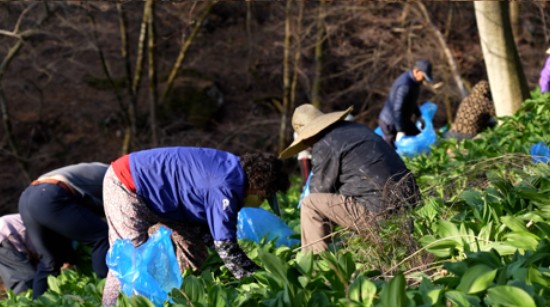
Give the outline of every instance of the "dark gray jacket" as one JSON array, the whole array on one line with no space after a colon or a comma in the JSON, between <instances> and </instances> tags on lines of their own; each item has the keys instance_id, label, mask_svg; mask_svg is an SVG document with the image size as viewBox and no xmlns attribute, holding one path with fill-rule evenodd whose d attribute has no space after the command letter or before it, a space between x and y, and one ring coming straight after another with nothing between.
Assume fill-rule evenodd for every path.
<instances>
[{"instance_id":1,"label":"dark gray jacket","mask_svg":"<svg viewBox=\"0 0 550 307\"><path fill-rule=\"evenodd\" d=\"M358 201L367 205L369 210L377 213L385 210L388 206L384 190L395 190L394 185L406 176L404 188L398 188L408 197L418 192L412 175L396 152L381 138L369 128L358 123L341 121L328 128L317 142L312 146L312 176L310 184L311 193L335 193L355 197Z\"/></svg>"},{"instance_id":2,"label":"dark gray jacket","mask_svg":"<svg viewBox=\"0 0 550 307\"><path fill-rule=\"evenodd\" d=\"M407 130L411 125L414 126L414 122L412 120L412 115L416 115L417 118L421 116L417 103L421 84L415 80L412 75L412 71L407 71L400 75L393 83L388 97L378 118L382 120L386 123L394 126L397 132L407 132Z\"/></svg>"}]
</instances>

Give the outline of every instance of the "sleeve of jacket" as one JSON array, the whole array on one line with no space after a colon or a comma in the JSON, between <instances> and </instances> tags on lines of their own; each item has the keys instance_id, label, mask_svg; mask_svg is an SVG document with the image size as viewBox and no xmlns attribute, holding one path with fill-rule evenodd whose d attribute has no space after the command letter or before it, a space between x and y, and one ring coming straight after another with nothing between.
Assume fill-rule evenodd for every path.
<instances>
[{"instance_id":1,"label":"sleeve of jacket","mask_svg":"<svg viewBox=\"0 0 550 307\"><path fill-rule=\"evenodd\" d=\"M404 107L406 97L409 91L409 87L406 85L400 85L396 90L395 95L393 101L393 111L396 129L399 132L403 131L403 105Z\"/></svg>"},{"instance_id":2,"label":"sleeve of jacket","mask_svg":"<svg viewBox=\"0 0 550 307\"><path fill-rule=\"evenodd\" d=\"M244 252L239 246L237 242L229 241L214 241L214 245L215 249L226 266L233 275L238 279L251 275L255 271L259 268Z\"/></svg>"},{"instance_id":3,"label":"sleeve of jacket","mask_svg":"<svg viewBox=\"0 0 550 307\"><path fill-rule=\"evenodd\" d=\"M321 144L315 148L315 153L312 160L312 176L310 184L310 190L314 193L333 193L337 191L336 184L338 180L339 171L340 167L339 156L332 151L330 146L322 142Z\"/></svg>"}]
</instances>

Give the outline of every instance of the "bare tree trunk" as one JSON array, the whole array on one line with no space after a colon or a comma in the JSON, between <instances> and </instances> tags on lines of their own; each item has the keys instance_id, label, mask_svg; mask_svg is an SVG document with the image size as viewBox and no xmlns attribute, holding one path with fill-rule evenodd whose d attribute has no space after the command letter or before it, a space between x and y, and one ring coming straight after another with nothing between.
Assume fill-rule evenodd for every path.
<instances>
[{"instance_id":1,"label":"bare tree trunk","mask_svg":"<svg viewBox=\"0 0 550 307\"><path fill-rule=\"evenodd\" d=\"M520 6L519 1L515 0L511 0L510 3L510 17L512 32L515 40L517 41L519 38L521 33L520 14Z\"/></svg>"},{"instance_id":2,"label":"bare tree trunk","mask_svg":"<svg viewBox=\"0 0 550 307\"><path fill-rule=\"evenodd\" d=\"M132 73L131 62L129 52L129 42L127 32L127 21L126 16L123 10L121 1L117 1L116 5L119 19L119 29L121 37L121 55L125 65L126 75L126 86L128 90L130 98L130 101L127 106L123 110L125 122L125 126L124 131L121 151L121 155L127 154L130 150L130 145L132 141L133 129L135 117L134 109L132 103L134 94L132 90Z\"/></svg>"},{"instance_id":3,"label":"bare tree trunk","mask_svg":"<svg viewBox=\"0 0 550 307\"><path fill-rule=\"evenodd\" d=\"M544 9L546 5L546 2L542 1L538 3L538 6L542 22L543 27L542 27L544 35L545 42L548 43L549 39L548 28L546 20L546 15Z\"/></svg>"},{"instance_id":4,"label":"bare tree trunk","mask_svg":"<svg viewBox=\"0 0 550 307\"><path fill-rule=\"evenodd\" d=\"M428 26L435 36L439 44L445 55L454 80L458 88L462 98L466 97L468 93L467 92L462 81L461 75L458 70L458 66L453 55L448 46L443 35L439 30L433 23L426 8L422 2L416 2L417 5Z\"/></svg>"},{"instance_id":5,"label":"bare tree trunk","mask_svg":"<svg viewBox=\"0 0 550 307\"><path fill-rule=\"evenodd\" d=\"M190 35L186 37L181 47L177 58L171 70L164 90L159 103L162 104L165 102L167 97L170 92L178 72L182 64L186 54L194 39L197 35L204 21L210 12L212 8L217 2L217 0L209 0L207 6L201 14L196 20L193 28Z\"/></svg>"},{"instance_id":6,"label":"bare tree trunk","mask_svg":"<svg viewBox=\"0 0 550 307\"><path fill-rule=\"evenodd\" d=\"M123 119L126 124L128 121L127 115L125 111L127 108L124 104L123 98L118 87L113 80L111 71L108 64L104 53L99 41L97 34L97 28L96 24L95 19L90 13L88 16L92 24L93 32L92 30L92 35L95 46L97 48L98 54L102 68L108 80L110 85L113 89L118 103L120 108L123 112Z\"/></svg>"},{"instance_id":7,"label":"bare tree trunk","mask_svg":"<svg viewBox=\"0 0 550 307\"><path fill-rule=\"evenodd\" d=\"M156 122L156 111L158 95L157 84L156 52L155 47L156 36L154 20L155 19L154 0L147 0L146 6L150 7L147 21L148 43L148 69L149 91L150 118L151 140L151 144L154 148L159 145L158 136L158 130Z\"/></svg>"},{"instance_id":8,"label":"bare tree trunk","mask_svg":"<svg viewBox=\"0 0 550 307\"><path fill-rule=\"evenodd\" d=\"M3 81L3 77L8 66L11 61L17 54L21 48L23 44L23 39L18 39L14 46L11 47L8 53L0 65L0 112L1 110L3 124L7 139L11 152L15 159L18 166L26 181L30 183L30 176L28 172L28 164L25 160L20 154L19 146L13 132L11 120L9 113L7 102L5 98L2 81Z\"/></svg>"},{"instance_id":9,"label":"bare tree trunk","mask_svg":"<svg viewBox=\"0 0 550 307\"><path fill-rule=\"evenodd\" d=\"M289 59L291 39L291 12L292 0L287 0L285 8L285 27L284 25L285 32L284 39L283 62L283 99L281 111L281 122L279 132L279 138L278 151L281 152L285 147L287 143L288 120L289 118L290 84Z\"/></svg>"},{"instance_id":10,"label":"bare tree trunk","mask_svg":"<svg viewBox=\"0 0 550 307\"><path fill-rule=\"evenodd\" d=\"M18 142L13 133L11 118L3 88L3 78L12 60L14 59L21 49L25 40L26 39L35 34L39 33L39 31L31 30L20 32L21 23L24 17L37 4L32 4L20 14L14 27L13 31L0 30L0 35L8 36L17 39L16 43L8 50L8 52L0 64L0 109L3 125L6 135L7 141L13 156L23 176L27 182L30 182L31 178L28 171L28 163L26 159L21 156Z\"/></svg>"},{"instance_id":11,"label":"bare tree trunk","mask_svg":"<svg viewBox=\"0 0 550 307\"><path fill-rule=\"evenodd\" d=\"M250 70L251 72L252 64L251 60L252 52L252 14L251 1L247 1L245 2L246 6L246 22L247 44L247 57L246 62L247 62L246 66L249 72ZM251 74L249 73L247 74L246 75L246 87L248 88L251 84Z\"/></svg>"},{"instance_id":12,"label":"bare tree trunk","mask_svg":"<svg viewBox=\"0 0 550 307\"><path fill-rule=\"evenodd\" d=\"M302 28L304 5L304 1L298 1L299 8L298 15L296 22L296 30L294 31L294 35L295 39L294 40L295 44L294 48L294 54L293 73L291 86L290 93L290 110L294 110L295 106L296 92L296 88L297 88L301 54L302 50L301 45L301 40Z\"/></svg>"},{"instance_id":13,"label":"bare tree trunk","mask_svg":"<svg viewBox=\"0 0 550 307\"><path fill-rule=\"evenodd\" d=\"M319 93L320 91L322 70L323 60L323 45L325 37L324 26L325 11L324 13L325 0L320 0L318 9L317 24L317 35L315 49L315 65L314 76L312 86L311 103L319 109L321 104L320 101Z\"/></svg>"},{"instance_id":14,"label":"bare tree trunk","mask_svg":"<svg viewBox=\"0 0 550 307\"><path fill-rule=\"evenodd\" d=\"M144 55L145 43L147 32L147 21L151 5L145 5L142 20L140 34L138 42L138 52L136 58L136 67L132 78L129 50L129 44L127 32L126 19L121 3L117 1L117 7L119 12L120 28L122 42L121 47L122 47L121 52L126 65L127 79L129 83L127 86L130 99L129 100L127 112L128 124L125 130L122 147L122 154L128 154L131 150L132 144L136 134L136 128L137 106L139 87L141 80L143 65L145 59Z\"/></svg>"},{"instance_id":15,"label":"bare tree trunk","mask_svg":"<svg viewBox=\"0 0 550 307\"><path fill-rule=\"evenodd\" d=\"M495 105L497 116L505 116L512 115L519 108L521 104L529 95L527 84L514 40L511 27L508 1L475 1L474 4L477 24L480 37L482 50L487 71L492 94Z\"/></svg>"}]
</instances>

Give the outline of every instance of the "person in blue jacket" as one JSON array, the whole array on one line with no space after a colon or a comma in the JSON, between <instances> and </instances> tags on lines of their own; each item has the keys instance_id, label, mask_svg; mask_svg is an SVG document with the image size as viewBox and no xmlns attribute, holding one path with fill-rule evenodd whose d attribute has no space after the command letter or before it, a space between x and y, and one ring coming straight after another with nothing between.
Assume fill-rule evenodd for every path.
<instances>
[{"instance_id":1,"label":"person in blue jacket","mask_svg":"<svg viewBox=\"0 0 550 307\"><path fill-rule=\"evenodd\" d=\"M430 62L426 60L418 60L412 69L401 74L394 82L391 87L390 92L379 116L379 125L383 133L383 139L395 149L395 142L400 140L404 136L413 136L421 133L415 124L415 120L422 120L420 111L417 104L420 88L423 81L432 82L432 66Z\"/></svg>"},{"instance_id":2,"label":"person in blue jacket","mask_svg":"<svg viewBox=\"0 0 550 307\"><path fill-rule=\"evenodd\" d=\"M238 156L220 150L196 147L165 147L140 151L123 156L112 163L106 174L103 188L106 215L109 226L109 240L111 244L120 239L129 239L136 247L147 241L150 229L160 223L173 230L172 239L176 247L176 255L181 269L189 268L198 269L207 256L207 246L213 246L226 266L235 277L239 279L250 274L258 268L241 249L237 242L237 230L238 212L244 206L258 207L265 199L269 199L273 209L278 211L274 201L276 192L288 190L289 180L282 162L273 155L257 153ZM113 273L109 270L103 294L103 306L115 305L121 286Z\"/></svg>"}]
</instances>

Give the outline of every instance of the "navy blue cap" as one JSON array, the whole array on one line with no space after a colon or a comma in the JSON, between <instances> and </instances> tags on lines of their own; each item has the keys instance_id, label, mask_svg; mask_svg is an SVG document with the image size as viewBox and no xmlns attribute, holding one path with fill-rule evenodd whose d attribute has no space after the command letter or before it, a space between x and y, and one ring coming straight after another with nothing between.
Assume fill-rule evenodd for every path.
<instances>
[{"instance_id":1,"label":"navy blue cap","mask_svg":"<svg viewBox=\"0 0 550 307\"><path fill-rule=\"evenodd\" d=\"M415 64L415 68L419 69L421 71L428 82L432 82L432 66L430 62L426 60L417 60Z\"/></svg>"}]
</instances>

